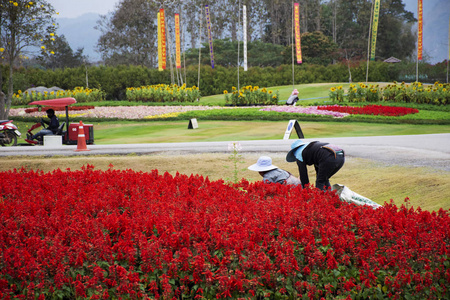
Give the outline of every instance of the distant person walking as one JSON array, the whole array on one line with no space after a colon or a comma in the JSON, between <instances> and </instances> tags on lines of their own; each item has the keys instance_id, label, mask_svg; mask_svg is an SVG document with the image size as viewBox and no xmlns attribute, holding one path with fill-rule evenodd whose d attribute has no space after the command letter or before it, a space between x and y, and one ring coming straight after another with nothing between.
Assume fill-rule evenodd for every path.
<instances>
[{"instance_id":1,"label":"distant person walking","mask_svg":"<svg viewBox=\"0 0 450 300\"><path fill-rule=\"evenodd\" d=\"M299 185L301 184L300 180L289 172L281 169L274 165L272 165L272 161L271 157L265 156L261 156L256 163L248 167L249 170L256 171L263 177L263 182L268 183L277 183L291 185Z\"/></svg>"},{"instance_id":2,"label":"distant person walking","mask_svg":"<svg viewBox=\"0 0 450 300\"><path fill-rule=\"evenodd\" d=\"M331 187L329 180L332 176L340 170L344 164L345 160L344 150L337 146L332 144L315 141L311 142L305 142L301 140L297 140L291 144L291 148L286 157L286 161L291 162L296 162L298 166L300 178L303 187L309 184L309 180L307 168L307 165L314 165L316 173L316 180L315 187L324 190L330 189Z\"/></svg>"}]
</instances>

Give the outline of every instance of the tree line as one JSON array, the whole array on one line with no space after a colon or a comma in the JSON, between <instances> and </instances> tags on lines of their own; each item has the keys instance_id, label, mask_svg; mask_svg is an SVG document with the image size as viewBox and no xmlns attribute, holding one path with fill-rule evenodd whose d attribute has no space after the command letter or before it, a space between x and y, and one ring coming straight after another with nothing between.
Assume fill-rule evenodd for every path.
<instances>
[{"instance_id":1,"label":"tree line","mask_svg":"<svg viewBox=\"0 0 450 300\"><path fill-rule=\"evenodd\" d=\"M169 45L168 56L174 55L174 13L180 13L182 22L182 46L191 57L187 63L194 63L194 53L200 47L207 51L207 31L205 23L205 4L210 7L213 39L222 41L219 47L214 46L214 54L218 56L225 55L232 49L237 52L238 41L242 41L242 6L247 5L247 40L254 45L262 43L267 50L278 46L289 47L293 44L292 23L293 1L253 0L229 0L207 1L202 0L170 1L122 0L111 14L102 16L96 28L102 32L97 45L104 62L111 65L120 64L132 64L153 67L157 64L157 36L156 13L161 8L165 9L167 29L167 41ZM316 50L322 47L318 52L320 56L324 53L333 60L342 59L351 59L358 60L366 58L373 0L300 0L300 26L302 37L302 46L312 47ZM410 27L417 21L411 12L406 11L402 0L383 0L381 3L376 51L378 61L394 56L403 60L411 56L415 48L415 37ZM304 37L312 33L321 38L314 40L320 44L310 45L311 40L303 41ZM287 56L291 55L290 49L283 49ZM236 64L231 59L225 65ZM286 62L279 59L279 65ZM208 64L206 58L202 63ZM255 61L255 65L262 65ZM229 42L233 45L224 45Z\"/></svg>"}]
</instances>

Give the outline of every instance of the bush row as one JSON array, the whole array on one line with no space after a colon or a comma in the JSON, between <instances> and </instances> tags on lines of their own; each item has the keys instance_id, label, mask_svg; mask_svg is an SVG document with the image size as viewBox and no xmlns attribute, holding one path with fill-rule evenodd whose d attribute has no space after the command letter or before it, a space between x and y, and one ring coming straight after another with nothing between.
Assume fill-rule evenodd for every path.
<instances>
[{"instance_id":1,"label":"bush row","mask_svg":"<svg viewBox=\"0 0 450 300\"><path fill-rule=\"evenodd\" d=\"M47 92L37 92L33 91L29 92L23 92L20 90L15 94L13 96L12 101L12 105L25 105L33 101L47 100L51 99L71 97L76 98L77 102L81 103L101 101L105 100L105 93L98 89L90 89L81 87L77 87L72 90L64 90Z\"/></svg>"},{"instance_id":2,"label":"bush row","mask_svg":"<svg viewBox=\"0 0 450 300\"><path fill-rule=\"evenodd\" d=\"M127 88L126 95L128 101L143 102L191 102L198 101L201 97L198 87L195 86L191 87L186 87L186 84L179 86L175 84L169 85L161 84L156 85L137 87L131 87Z\"/></svg>"},{"instance_id":3,"label":"bush row","mask_svg":"<svg viewBox=\"0 0 450 300\"><path fill-rule=\"evenodd\" d=\"M334 102L344 102L344 100L351 102L378 102L380 101L425 104L442 105L448 105L450 101L450 84L444 84L436 82L432 85L425 85L420 82L416 82L409 84L393 82L385 87L380 87L377 85L367 85L363 83L355 84L350 85L346 95L342 86L332 87L329 94L330 99Z\"/></svg>"},{"instance_id":4,"label":"bush row","mask_svg":"<svg viewBox=\"0 0 450 300\"><path fill-rule=\"evenodd\" d=\"M106 93L106 99L113 100L126 100L126 88L163 84L171 84L171 75L170 70L160 71L139 66L119 66L115 67L101 66L92 66L87 69L87 74L84 67L48 70L29 68L18 68L14 74L14 91L25 90L30 87L43 86L49 87L57 86L66 90L73 89L78 86L86 86L88 81L89 87L100 89ZM348 82L350 77L353 81L366 81L366 62L360 62L350 66L351 77L347 64L337 64L326 66L308 64L296 65L294 69L294 80L296 84L327 82ZM225 68L217 65L214 70L209 66L202 66L200 70L200 81L198 77L198 68L194 66L189 66L182 75L186 74L184 82L176 82L179 86L184 83L188 86L199 86L200 92L202 96L221 94L224 90L228 90L237 85L237 68ZM241 69L239 73L239 82L241 86L254 85L262 87L267 87L292 84L292 65L282 65L277 67L251 67L246 73ZM409 74L410 64L405 63L391 64L380 62L371 62L369 69L369 81L387 81L391 82ZM431 74L427 78L439 76L444 80L445 71L443 66L434 67L420 67ZM7 66L3 66L3 90L7 92Z\"/></svg>"},{"instance_id":5,"label":"bush row","mask_svg":"<svg viewBox=\"0 0 450 300\"><path fill-rule=\"evenodd\" d=\"M224 91L226 103L234 106L249 105L276 105L279 99L278 92L274 94L272 90L268 90L265 88L259 89L259 86L253 86L249 85L240 89L239 92L233 85L231 95L229 95L227 90Z\"/></svg>"}]
</instances>

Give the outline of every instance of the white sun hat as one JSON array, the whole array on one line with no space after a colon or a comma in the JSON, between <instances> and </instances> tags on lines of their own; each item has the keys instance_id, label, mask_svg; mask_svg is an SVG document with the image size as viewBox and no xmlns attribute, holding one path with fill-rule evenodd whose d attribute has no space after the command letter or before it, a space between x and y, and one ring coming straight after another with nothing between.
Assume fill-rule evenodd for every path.
<instances>
[{"instance_id":1,"label":"white sun hat","mask_svg":"<svg viewBox=\"0 0 450 300\"><path fill-rule=\"evenodd\" d=\"M277 166L273 165L272 164L272 160L270 157L266 156L262 156L258 159L257 163L252 165L248 167L248 169L253 171L257 171L261 172L262 171L267 171L272 170L278 168Z\"/></svg>"}]
</instances>

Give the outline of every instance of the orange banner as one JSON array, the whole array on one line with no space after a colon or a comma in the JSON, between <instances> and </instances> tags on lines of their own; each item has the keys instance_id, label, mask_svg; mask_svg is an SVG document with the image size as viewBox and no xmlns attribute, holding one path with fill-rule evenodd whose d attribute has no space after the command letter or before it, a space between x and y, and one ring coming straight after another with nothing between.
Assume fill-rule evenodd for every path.
<instances>
[{"instance_id":1,"label":"orange banner","mask_svg":"<svg viewBox=\"0 0 450 300\"><path fill-rule=\"evenodd\" d=\"M297 59L297 63L300 64L302 63L301 42L300 27L300 19L299 14L300 16L299 7L299 3L294 3L294 16L295 36L295 40Z\"/></svg>"},{"instance_id":2,"label":"orange banner","mask_svg":"<svg viewBox=\"0 0 450 300\"><path fill-rule=\"evenodd\" d=\"M157 22L158 28L157 26L158 42L158 70L161 71L163 70L162 67L161 42L161 21L160 14L158 11L157 16Z\"/></svg>"},{"instance_id":3,"label":"orange banner","mask_svg":"<svg viewBox=\"0 0 450 300\"><path fill-rule=\"evenodd\" d=\"M180 18L179 14L175 14L175 32L176 50L176 66L177 68L181 68L181 51L180 32Z\"/></svg>"},{"instance_id":4,"label":"orange banner","mask_svg":"<svg viewBox=\"0 0 450 300\"><path fill-rule=\"evenodd\" d=\"M422 60L423 44L423 9L422 0L418 0L418 49L417 58L418 60Z\"/></svg>"},{"instance_id":5,"label":"orange banner","mask_svg":"<svg viewBox=\"0 0 450 300\"><path fill-rule=\"evenodd\" d=\"M164 9L160 9L160 24L161 44L161 68L165 70L166 68L166 35L165 18Z\"/></svg>"}]
</instances>

